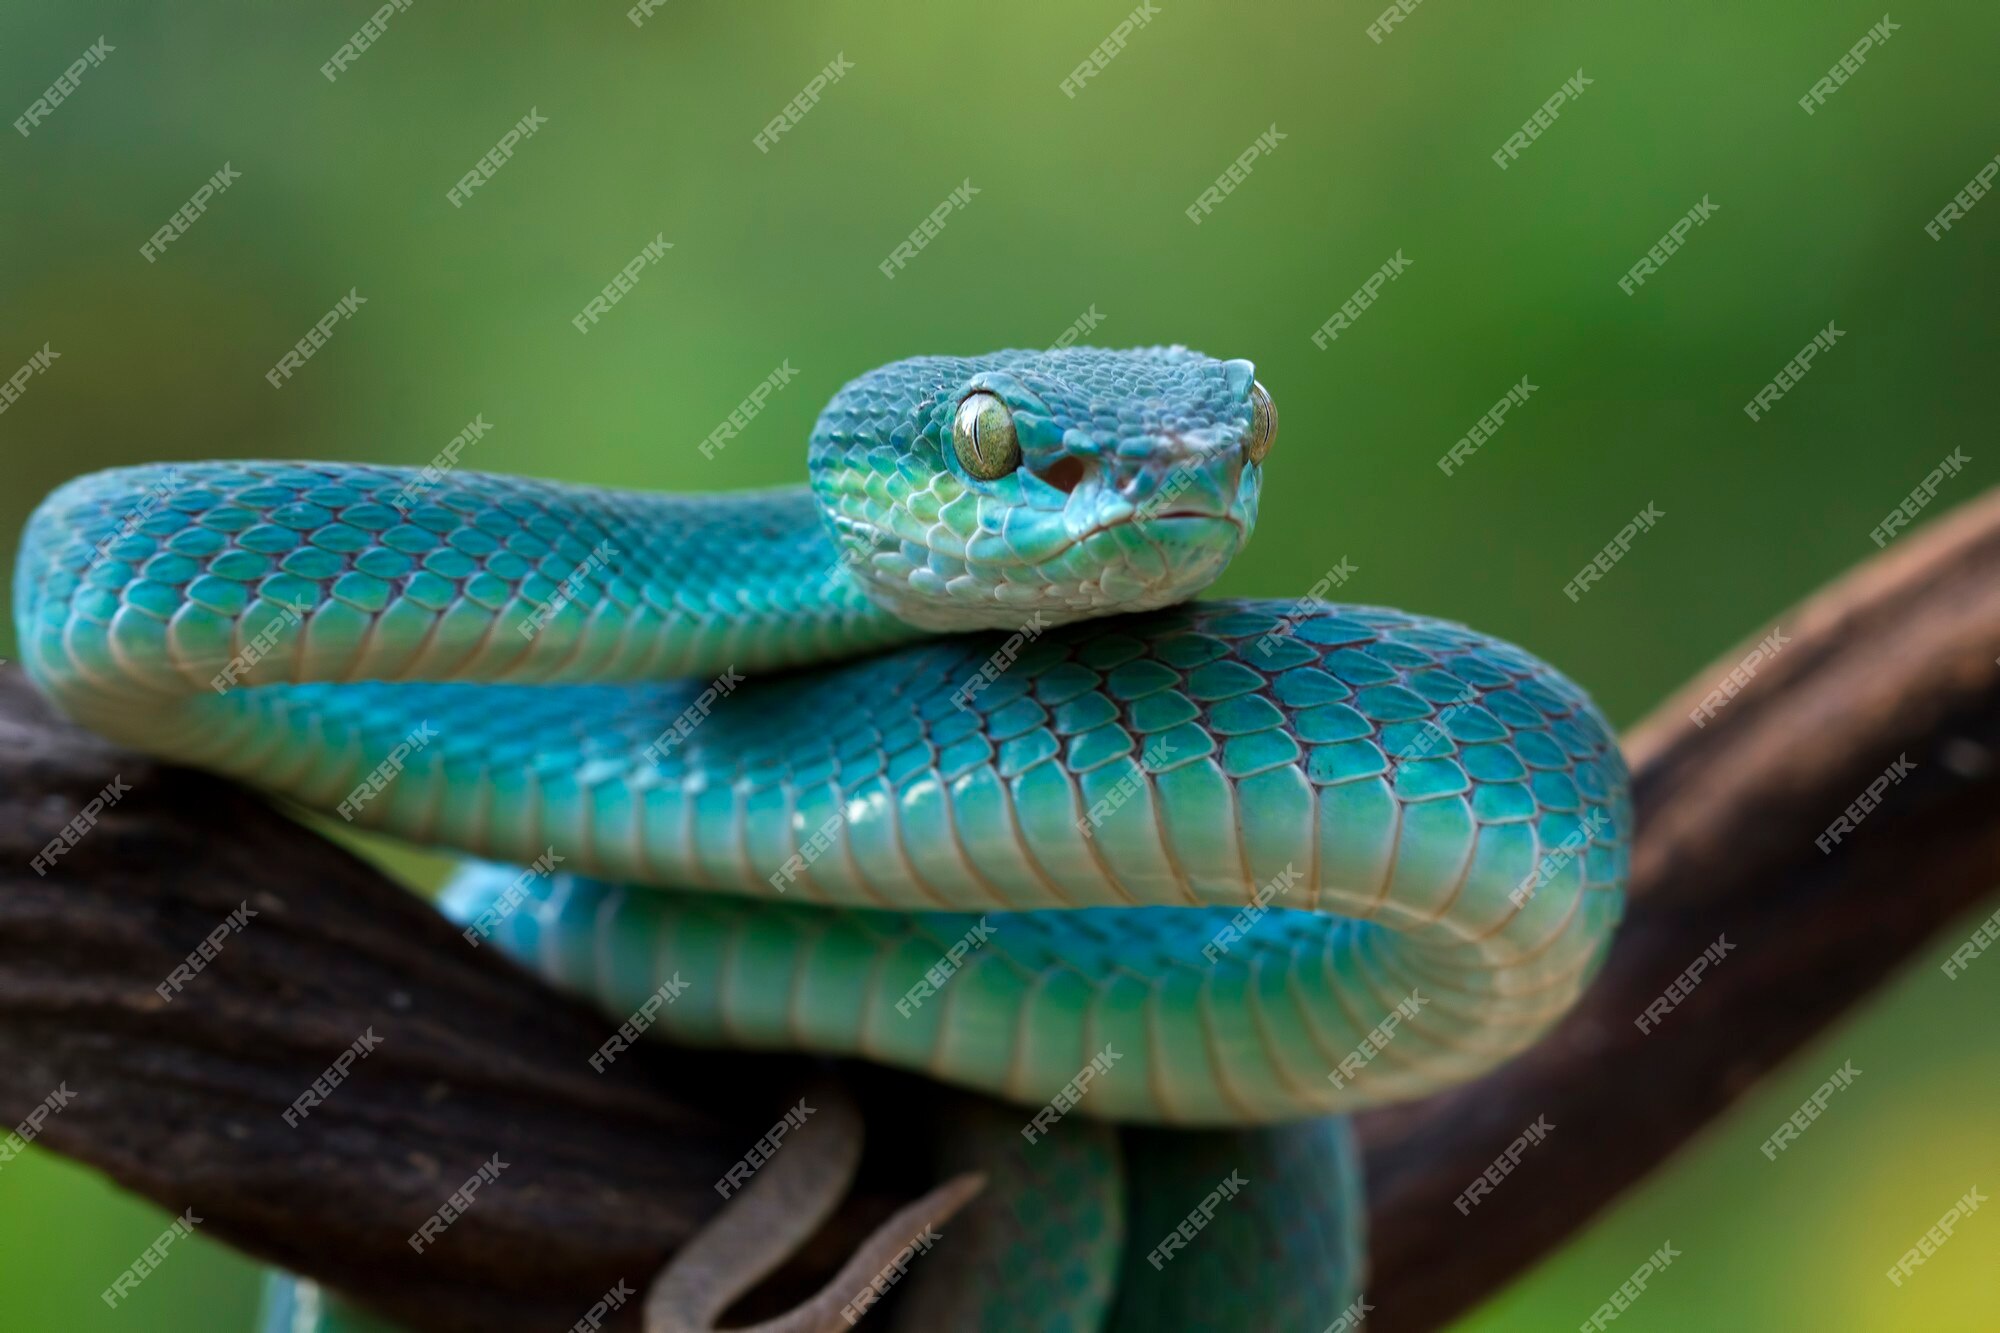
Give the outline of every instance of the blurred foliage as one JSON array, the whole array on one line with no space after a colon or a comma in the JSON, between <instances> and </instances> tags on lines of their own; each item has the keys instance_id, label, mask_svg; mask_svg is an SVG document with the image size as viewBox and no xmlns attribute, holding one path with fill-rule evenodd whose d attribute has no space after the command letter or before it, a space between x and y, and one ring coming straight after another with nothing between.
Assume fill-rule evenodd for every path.
<instances>
[{"instance_id":1,"label":"blurred foliage","mask_svg":"<svg viewBox=\"0 0 2000 1333\"><path fill-rule=\"evenodd\" d=\"M412 4L332 83L319 70L372 12L369 3L290 9L217 1L154 9L86 0L11 11L0 25L0 86L22 111L101 35L113 50L30 135L3 142L0 376L49 344L61 357L0 416L0 530L13 531L41 493L81 470L142 460L273 455L424 464L476 413L493 425L465 466L691 492L797 481L811 417L843 379L905 354L1047 344L1092 309L1103 345L1179 342L1256 361L1284 416L1259 534L1217 592L1295 598L1344 556L1360 569L1341 594L1461 618L1530 646L1587 685L1621 726L1820 582L1876 552L1868 532L1956 445L1973 458L1936 512L1990 485L2000 203L1986 202L1938 241L1923 226L1994 154L1996 9L1962 0L1896 16L1903 26L1809 117L1795 103L1880 16L1858 5L1486 7L1421 5L1376 44L1366 8L1294 0L1251 7L1166 5L1074 99L1057 87L1131 7L1029 0L994 8L669 0L636 28L621 5ZM1664 1241L1683 1252L1618 1328L1992 1328L2000 1223L1981 1215L1898 1291L1883 1273L1966 1188L2000 1180L2000 1067L1990 1041L2000 961L1948 983L1935 968L1965 924L1857 1021L1834 1032L1677 1163L1465 1327L1573 1328ZM47 1155L24 1155L0 1173L0 1329L245 1329L254 1271L208 1242L187 1243L115 1313L96 1295L160 1231L165 1217ZM1866 1071L1794 1150L1768 1163L1756 1146L1842 1059ZM1648 501L1666 517L1578 604L1561 588ZM675 247L587 336L568 321L656 234ZM1740 407L1830 320L1846 334L1759 423ZM782 360L800 374L717 459L695 446ZM1523 375L1538 392L1452 477L1435 460ZM262 375L350 288L367 302L281 390ZM550 121L461 209L445 193L531 107ZM1616 279L1702 198L1718 212L1633 296ZM855 66L766 154L751 139L838 52ZM1308 336L1395 253L1411 266L1327 351ZM242 176L154 263L139 248L225 162ZM1504 172L1488 156L1578 69L1593 81ZM979 192L893 282L876 265L965 180ZM1198 227L1182 211L1271 125L1285 136ZM1440 1220L1439 1245L1477 1244L1478 1216ZM1562 1171L1562 1129L1520 1169Z\"/></svg>"}]
</instances>

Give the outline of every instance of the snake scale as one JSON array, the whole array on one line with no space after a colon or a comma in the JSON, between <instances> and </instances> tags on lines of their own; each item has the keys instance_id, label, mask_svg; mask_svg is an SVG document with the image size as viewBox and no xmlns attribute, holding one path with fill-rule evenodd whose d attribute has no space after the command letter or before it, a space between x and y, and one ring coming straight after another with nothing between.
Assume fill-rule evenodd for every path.
<instances>
[{"instance_id":1,"label":"snake scale","mask_svg":"<svg viewBox=\"0 0 2000 1333\"><path fill-rule=\"evenodd\" d=\"M209 462L116 469L63 485L29 521L15 580L18 643L28 673L71 716L125 745L225 774L384 832L477 856L444 895L446 912L617 1021L672 984L652 1031L674 1043L810 1051L895 1064L972 1091L959 1130L988 1183L907 1272L889 1312L904 1329L1321 1330L1337 1325L1365 1279L1357 1166L1342 1114L1475 1077L1537 1040L1586 986L1621 912L1630 821L1625 769L1612 733L1577 686L1529 655L1466 628L1397 611L1316 602L1192 601L1249 538L1276 430L1276 410L1249 365L1174 347L913 358L842 387L813 428L807 486L709 497L636 493L495 475L330 463ZM384 1328L311 1285L278 1285L267 1327L291 1330ZM708 1326L693 1296L649 1311L659 1329Z\"/></svg>"}]
</instances>

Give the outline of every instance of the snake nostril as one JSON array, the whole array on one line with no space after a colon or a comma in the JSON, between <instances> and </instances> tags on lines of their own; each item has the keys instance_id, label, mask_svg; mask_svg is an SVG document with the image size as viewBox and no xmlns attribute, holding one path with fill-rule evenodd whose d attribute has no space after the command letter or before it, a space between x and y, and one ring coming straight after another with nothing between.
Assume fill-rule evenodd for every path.
<instances>
[{"instance_id":1,"label":"snake nostril","mask_svg":"<svg viewBox=\"0 0 2000 1333\"><path fill-rule=\"evenodd\" d=\"M1074 456L1066 456L1058 459L1044 470L1038 469L1034 474L1042 481L1065 494L1071 494L1084 477L1085 470L1083 462Z\"/></svg>"}]
</instances>

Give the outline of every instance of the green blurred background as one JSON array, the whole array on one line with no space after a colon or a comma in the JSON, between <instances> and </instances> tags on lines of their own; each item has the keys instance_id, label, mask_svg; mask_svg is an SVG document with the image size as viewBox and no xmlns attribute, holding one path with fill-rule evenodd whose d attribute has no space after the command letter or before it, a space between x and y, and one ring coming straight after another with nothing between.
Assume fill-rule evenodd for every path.
<instances>
[{"instance_id":1,"label":"green blurred background","mask_svg":"<svg viewBox=\"0 0 2000 1333\"><path fill-rule=\"evenodd\" d=\"M1532 647L1587 685L1621 727L1820 582L1876 552L1868 532L1956 445L1973 458L1926 519L1991 485L1999 201L1933 241L1923 226L2000 146L1992 67L2000 10L1966 0L1894 13L1901 28L1811 117L1795 102L1882 15L1850 2L1701 7L1555 3L1530 17L1426 3L1375 44L1369 3L1163 4L1073 100L1057 86L1128 11L1122 1L965 7L669 0L637 27L617 0L560 6L411 4L335 83L319 71L373 9L345 3L287 12L210 0L158 10L86 0L0 18L0 99L17 115L100 35L114 49L30 136L1 141L0 377L48 343L61 357L0 418L0 532L13 533L39 495L78 471L141 460L278 455L424 464L476 413L492 425L464 466L692 492L799 480L810 419L842 380L898 356L1047 344L1092 309L1101 345L1179 342L1256 362L1284 415L1258 535L1217 591L1294 598L1343 556L1360 569L1342 594L1463 619ZM1617 1328L1975 1329L2000 1326L2000 1219L1981 1214L1898 1291L1883 1272L1967 1188L2000 1186L1999 960L1948 981L1936 969L1969 920L1640 1191L1463 1327L1573 1329L1663 1242L1683 1252ZM255 1296L252 1266L202 1239L185 1245L115 1313L96 1294L162 1229L165 1216L45 1153L0 1169L0 1329L246 1329ZM1866 1075L1775 1165L1756 1146L1832 1069L1850 1058ZM368 302L282 390L262 374L350 288ZM697 444L782 360L799 372L738 442L706 461ZM1562 586L1648 501L1666 517L1576 605ZM675 246L586 337L569 318L658 233ZM1846 334L1760 423L1740 407L1830 320ZM462 210L445 193L531 107L549 121ZM1523 375L1539 390L1455 476L1435 460ZM838 52L855 66L767 155L751 139ZM139 248L225 161L242 175L155 264ZM1704 196L1718 212L1632 297L1616 279ZM1325 352L1308 336L1395 252L1411 267ZM965 179L979 192L893 282L876 265ZM1577 69L1593 82L1504 173L1489 157ZM1199 227L1182 211L1272 124L1286 136ZM1523 1169L1564 1171L1559 1132Z\"/></svg>"}]
</instances>

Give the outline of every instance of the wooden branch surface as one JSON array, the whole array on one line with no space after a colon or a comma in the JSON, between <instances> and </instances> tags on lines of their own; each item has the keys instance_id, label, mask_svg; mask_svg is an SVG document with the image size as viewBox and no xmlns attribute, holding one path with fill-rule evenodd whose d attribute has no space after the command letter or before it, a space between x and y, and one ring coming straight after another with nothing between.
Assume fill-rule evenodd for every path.
<instances>
[{"instance_id":1,"label":"wooden branch surface","mask_svg":"<svg viewBox=\"0 0 2000 1333\"><path fill-rule=\"evenodd\" d=\"M719 1202L712 1185L781 1111L806 1063L716 1056L646 1044L595 1072L587 1062L616 1025L551 993L487 947L475 950L423 901L247 792L217 779L126 755L55 719L17 671L0 679L0 1124L15 1125L59 1088L74 1098L44 1121L38 1143L87 1163L176 1214L191 1207L205 1234L359 1294L412 1328L483 1333L568 1327L620 1279L637 1290ZM475 1203L419 1253L408 1239L496 1154L504 1165ZM113 781L128 788L42 876L30 860ZM293 1105L357 1040L370 1047L315 1107ZM614 1327L637 1328L635 1302Z\"/></svg>"}]
</instances>

